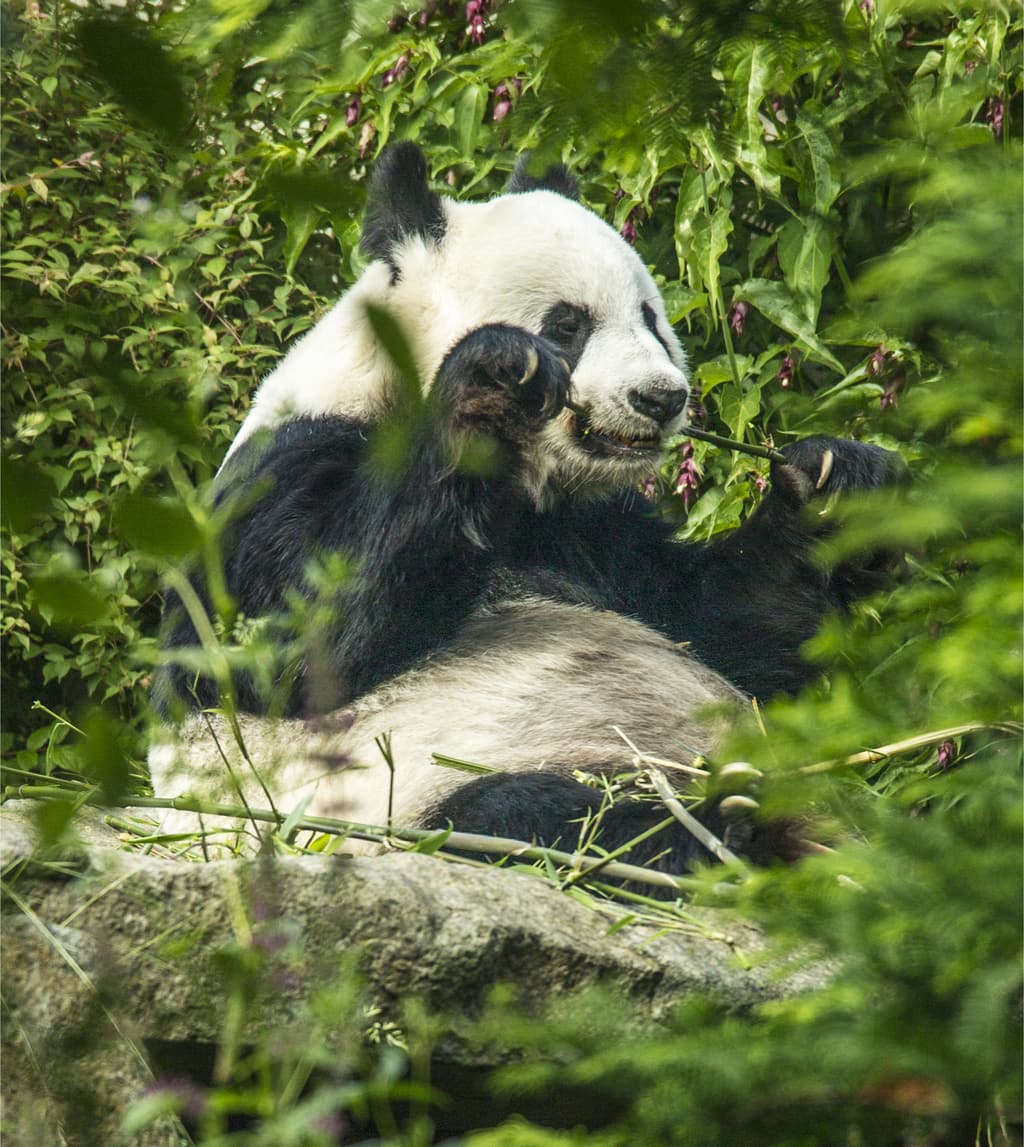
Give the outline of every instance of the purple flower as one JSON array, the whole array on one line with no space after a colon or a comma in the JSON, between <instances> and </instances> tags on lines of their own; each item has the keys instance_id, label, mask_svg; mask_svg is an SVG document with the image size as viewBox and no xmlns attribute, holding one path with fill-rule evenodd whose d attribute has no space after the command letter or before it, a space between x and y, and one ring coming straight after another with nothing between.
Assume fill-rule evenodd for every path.
<instances>
[{"instance_id":1,"label":"purple flower","mask_svg":"<svg viewBox=\"0 0 1024 1147\"><path fill-rule=\"evenodd\" d=\"M509 113L512 109L512 103L508 85L505 81L497 85L494 90L493 120L500 123Z\"/></svg>"},{"instance_id":2,"label":"purple flower","mask_svg":"<svg viewBox=\"0 0 1024 1147\"><path fill-rule=\"evenodd\" d=\"M1004 103L999 97L993 96L987 101L985 116L985 121L990 124L994 135L997 139L1001 138L1003 131L1004 109Z\"/></svg>"},{"instance_id":3,"label":"purple flower","mask_svg":"<svg viewBox=\"0 0 1024 1147\"><path fill-rule=\"evenodd\" d=\"M621 235L630 245L635 245L637 238L637 231L636 227L631 214L619 231Z\"/></svg>"},{"instance_id":4,"label":"purple flower","mask_svg":"<svg viewBox=\"0 0 1024 1147\"><path fill-rule=\"evenodd\" d=\"M484 0L468 0L465 10L466 28L467 35L472 42L478 45L483 43L485 32L485 27L483 18Z\"/></svg>"},{"instance_id":5,"label":"purple flower","mask_svg":"<svg viewBox=\"0 0 1024 1147\"><path fill-rule=\"evenodd\" d=\"M688 510L697 497L700 479L700 475L693 458L693 445L689 442L684 442L680 449L680 464L675 483L675 493L683 498L684 509Z\"/></svg>"},{"instance_id":6,"label":"purple flower","mask_svg":"<svg viewBox=\"0 0 1024 1147\"><path fill-rule=\"evenodd\" d=\"M744 302L740 301L733 303L730 309L729 320L730 327L737 337L742 336L744 330L746 318L749 312L749 306Z\"/></svg>"},{"instance_id":7,"label":"purple flower","mask_svg":"<svg viewBox=\"0 0 1024 1147\"><path fill-rule=\"evenodd\" d=\"M869 18L874 16L875 12L875 5L874 0L860 0L860 7L864 14Z\"/></svg>"},{"instance_id":8,"label":"purple flower","mask_svg":"<svg viewBox=\"0 0 1024 1147\"><path fill-rule=\"evenodd\" d=\"M652 474L645 478L641 485L641 492L643 497L650 501L655 501L657 494L657 480L656 476Z\"/></svg>"},{"instance_id":9,"label":"purple flower","mask_svg":"<svg viewBox=\"0 0 1024 1147\"><path fill-rule=\"evenodd\" d=\"M790 389L794 375L795 365L792 355L787 354L783 359L779 370L776 377L783 389Z\"/></svg>"},{"instance_id":10,"label":"purple flower","mask_svg":"<svg viewBox=\"0 0 1024 1147\"><path fill-rule=\"evenodd\" d=\"M372 148L377 133L375 127L372 121L365 121L362 126L358 148L358 152L361 159L365 159Z\"/></svg>"},{"instance_id":11,"label":"purple flower","mask_svg":"<svg viewBox=\"0 0 1024 1147\"><path fill-rule=\"evenodd\" d=\"M393 66L385 72L382 78L382 86L387 87L396 81L402 79L407 73L409 69L409 58L407 54L403 53L397 60Z\"/></svg>"},{"instance_id":12,"label":"purple flower","mask_svg":"<svg viewBox=\"0 0 1024 1147\"><path fill-rule=\"evenodd\" d=\"M867 366L868 375L879 376L885 368L887 358L887 354L884 344L880 344L870 357Z\"/></svg>"},{"instance_id":13,"label":"purple flower","mask_svg":"<svg viewBox=\"0 0 1024 1147\"><path fill-rule=\"evenodd\" d=\"M937 757L937 763L939 768L944 771L948 769L954 762L957 754L957 747L954 741L948 740L943 742L939 745Z\"/></svg>"},{"instance_id":14,"label":"purple flower","mask_svg":"<svg viewBox=\"0 0 1024 1147\"><path fill-rule=\"evenodd\" d=\"M757 473L753 473L751 479L755 487L760 494L764 494L768 487L768 482L764 475Z\"/></svg>"},{"instance_id":15,"label":"purple flower","mask_svg":"<svg viewBox=\"0 0 1024 1147\"><path fill-rule=\"evenodd\" d=\"M897 407L899 394L906 382L906 376L901 372L892 376L885 384L880 400L880 410L884 412L889 409Z\"/></svg>"},{"instance_id":16,"label":"purple flower","mask_svg":"<svg viewBox=\"0 0 1024 1147\"><path fill-rule=\"evenodd\" d=\"M345 120L346 126L350 128L354 126L358 121L361 111L361 97L356 95L347 106Z\"/></svg>"}]
</instances>

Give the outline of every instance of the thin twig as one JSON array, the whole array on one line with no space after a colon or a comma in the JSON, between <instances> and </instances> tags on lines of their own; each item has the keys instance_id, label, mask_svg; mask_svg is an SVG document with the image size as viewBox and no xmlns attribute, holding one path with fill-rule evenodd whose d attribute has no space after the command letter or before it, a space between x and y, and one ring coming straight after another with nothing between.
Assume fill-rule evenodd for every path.
<instances>
[{"instance_id":1,"label":"thin twig","mask_svg":"<svg viewBox=\"0 0 1024 1147\"><path fill-rule=\"evenodd\" d=\"M652 756L640 750L618 725L613 725L612 729L632 751L634 755L632 763L636 768L645 768L651 765L680 771L697 778L705 778L710 776L710 772L693 765L688 765L658 757ZM695 759L700 755L692 750Z\"/></svg>"}]
</instances>

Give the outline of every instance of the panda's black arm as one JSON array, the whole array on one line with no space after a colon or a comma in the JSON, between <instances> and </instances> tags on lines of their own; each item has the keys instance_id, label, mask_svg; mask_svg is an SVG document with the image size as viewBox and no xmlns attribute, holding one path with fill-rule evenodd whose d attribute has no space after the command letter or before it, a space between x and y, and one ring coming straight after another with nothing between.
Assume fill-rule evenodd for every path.
<instances>
[{"instance_id":1,"label":"panda's black arm","mask_svg":"<svg viewBox=\"0 0 1024 1147\"><path fill-rule=\"evenodd\" d=\"M570 509L550 515L527 560L540 565L543 552L556 555L556 565L590 593L590 601L635 615L677 641L688 643L701 660L744 690L761 698L798 689L815 674L800 652L829 612L843 608L881 583L878 558L824 572L811 561L811 551L822 530L813 523L813 498L824 508L828 496L845 489L869 490L898 478L903 464L896 456L873 446L833 439L806 439L787 448L787 463L772 466L772 488L755 513L737 530L712 544L678 543L639 497ZM832 453L832 468L818 490L826 450Z\"/></svg>"},{"instance_id":2,"label":"panda's black arm","mask_svg":"<svg viewBox=\"0 0 1024 1147\"><path fill-rule=\"evenodd\" d=\"M338 589L330 620L306 637L287 711L291 715L330 710L413 665L449 643L480 598L490 570L526 504L517 473L518 448L560 406L569 382L565 366L543 342L498 326L475 330L450 352L435 379L429 403L413 421L418 427L407 455L391 473L375 459L369 430L339 417L296 418L279 427L269 444L243 445L222 475L227 497L262 491L225 533L225 577L238 609L250 620L282 613L292 595L311 596L307 572L312 559L338 551L355 562L355 575ZM462 464L461 455L473 434L485 432L497 455L485 476ZM268 704L247 674L238 675L236 697L241 708L261 712ZM180 611L166 645L197 644L190 622ZM201 704L217 702L209 681L198 690ZM189 692L180 672L170 671L179 695ZM166 694L166 673L156 695Z\"/></svg>"},{"instance_id":3,"label":"panda's black arm","mask_svg":"<svg viewBox=\"0 0 1024 1147\"><path fill-rule=\"evenodd\" d=\"M263 491L228 528L223 539L225 579L237 610L248 620L285 614L292 596L310 599L316 591L308 584L310 563L338 551L353 563L352 575L325 602L330 620L299 638L303 652L286 712L293 716L332 709L421 660L451 637L478 600L504 530L515 515L508 483L462 475L444 462L434 436L426 433L410 451L399 474L387 474L370 456L368 431L342 418L299 419L287 423L261 451L258 462L241 480L225 486L225 496L245 499L254 491ZM193 625L175 599L167 603L177 619L165 634L165 646L198 645ZM269 703L248 673L238 673L235 683L236 700L243 710L262 712ZM186 699L193 687L181 671L169 671L174 691ZM200 681L197 693L202 704L220 703L212 681ZM200 576L192 581L206 609L210 600ZM155 691L159 701L168 691L167 672ZM246 471L244 446L231 469Z\"/></svg>"}]
</instances>

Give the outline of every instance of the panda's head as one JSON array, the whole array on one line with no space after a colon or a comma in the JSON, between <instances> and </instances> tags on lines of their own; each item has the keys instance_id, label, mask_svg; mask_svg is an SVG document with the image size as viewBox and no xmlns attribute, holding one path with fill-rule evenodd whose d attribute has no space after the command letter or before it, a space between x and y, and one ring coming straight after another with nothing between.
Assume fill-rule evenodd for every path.
<instances>
[{"instance_id":1,"label":"panda's head","mask_svg":"<svg viewBox=\"0 0 1024 1147\"><path fill-rule=\"evenodd\" d=\"M561 166L534 180L518 167L505 193L487 202L462 204L430 190L424 156L414 144L398 143L384 150L373 175L364 222L362 248L372 261L356 285L290 352L262 386L231 451L259 428L271 428L291 416L335 413L370 422L382 416L397 393L394 364L373 333L366 304L387 310L401 326L422 380L433 380L446 354L466 333L489 322L519 326L554 342L572 369L572 403L543 430L525 470L525 479L539 501L561 488L579 494L630 486L657 469L663 440L682 426L689 391L683 352L666 318L657 286L636 253L613 229L576 201L574 183Z\"/></svg>"},{"instance_id":2,"label":"panda's head","mask_svg":"<svg viewBox=\"0 0 1024 1147\"><path fill-rule=\"evenodd\" d=\"M424 157L413 144L396 144L384 153L374 175L363 231L363 250L387 266L390 277L383 302L405 329L423 379L432 378L448 350L467 332L488 322L503 322L544 336L557 345L571 366L573 410L565 409L544 432L537 453L534 480L586 490L628 485L657 467L663 439L681 428L689 392L684 354L668 321L655 283L636 253L613 229L576 201L574 183L561 166L535 181L518 168L505 194L484 203L459 203L430 191Z\"/></svg>"}]
</instances>

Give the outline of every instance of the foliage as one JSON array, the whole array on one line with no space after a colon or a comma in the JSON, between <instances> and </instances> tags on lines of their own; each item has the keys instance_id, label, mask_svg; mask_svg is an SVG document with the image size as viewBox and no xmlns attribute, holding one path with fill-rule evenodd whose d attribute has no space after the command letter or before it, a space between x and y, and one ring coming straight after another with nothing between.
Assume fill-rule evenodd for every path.
<instances>
[{"instance_id":1,"label":"foliage","mask_svg":"<svg viewBox=\"0 0 1024 1147\"><path fill-rule=\"evenodd\" d=\"M571 163L587 201L636 244L658 276L703 388L708 427L739 439L780 443L812 432L847 434L902 450L915 481L884 504L839 506L822 560L888 543L911 549L904 584L829 625L813 645L828 675L812 694L774 703L729 749L765 773L755 794L767 811L814 810L838 852L745 882L739 898L783 942L816 943L844 964L832 989L763 1010L754 1026L704 1004L687 1009L672 1032L637 1047L615 1028L565 1029L563 1068L532 1060L508 1083L546 1085L558 1074L623 1095L622 1123L592 1136L519 1126L480 1132L472 1143L920 1143L969 1141L980 1116L995 1142L1018 1094L1017 1046L1006 1026L1019 992L1019 795L1007 736L981 727L1020 718L1021 20L1013 6L915 0L717 2L679 0L428 3L416 12L377 2L202 0L175 6L131 0L118 15L57 1L5 12L4 215L5 758L9 768L46 775L77 768L113 792L130 774L58 718L100 703L110 714L89 727L110 741L115 718L140 731L163 572L170 561L215 544L206 487L262 373L359 272L358 219L368 164L390 138L419 139L438 185L467 198L497 192L521 150ZM757 501L767 471L746 458L683 442L662 473L664 510L700 539L733 527ZM865 747L969 724L976 729L862 770L832 764ZM550 1028L522 1038L550 1048Z\"/></svg>"}]
</instances>

